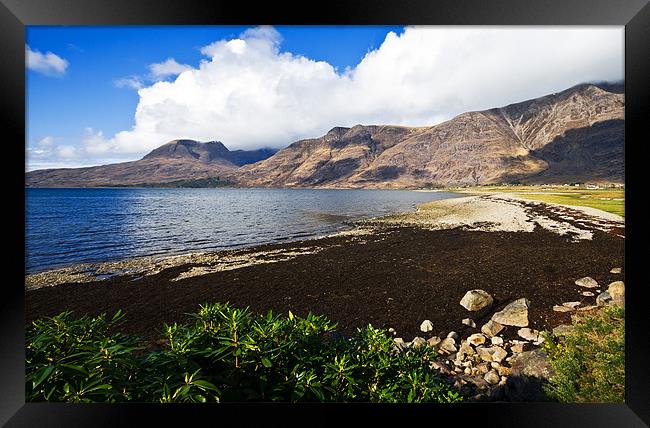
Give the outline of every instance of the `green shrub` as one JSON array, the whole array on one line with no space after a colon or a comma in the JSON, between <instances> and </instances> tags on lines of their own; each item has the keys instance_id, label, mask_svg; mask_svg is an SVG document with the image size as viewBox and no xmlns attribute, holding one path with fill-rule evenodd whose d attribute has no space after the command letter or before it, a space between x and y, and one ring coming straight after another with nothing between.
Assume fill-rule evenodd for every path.
<instances>
[{"instance_id":1,"label":"green shrub","mask_svg":"<svg viewBox=\"0 0 650 428\"><path fill-rule=\"evenodd\" d=\"M126 401L132 398L129 387L137 371L137 362L133 356L135 348L135 340L119 333L111 333L111 328L115 327L123 318L123 314L119 311L108 321L104 315L94 318L86 316L76 319L67 311L56 316L35 321L26 333L26 367L27 401L112 402Z\"/></svg>"},{"instance_id":2,"label":"green shrub","mask_svg":"<svg viewBox=\"0 0 650 428\"><path fill-rule=\"evenodd\" d=\"M28 333L27 383L28 401L141 401L152 402L288 401L449 402L460 401L460 396L428 366L436 355L433 349L425 346L396 353L391 338L384 332L369 326L359 330L350 338L335 332L336 325L324 317L311 314L304 318L292 315L278 316L269 311L265 316L252 314L248 309L238 309L225 304L202 305L189 325L165 325L166 347L135 358L135 339L109 331L114 321L107 322L105 317L72 319L70 312L35 322ZM93 395L86 392L78 399L68 393L65 384L74 385L75 392L97 380L100 387ZM105 343L119 347L119 353L111 354L110 365L104 361ZM71 358L84 370L70 372L61 366ZM86 353L78 353L82 347Z\"/></svg>"},{"instance_id":3,"label":"green shrub","mask_svg":"<svg viewBox=\"0 0 650 428\"><path fill-rule=\"evenodd\" d=\"M562 402L624 402L625 356L624 338L625 334L624 309L615 306L601 309L596 314L580 316L573 324L573 331L559 338L548 334L545 343L545 349L550 358L555 374L545 388L550 397Z\"/></svg>"}]
</instances>

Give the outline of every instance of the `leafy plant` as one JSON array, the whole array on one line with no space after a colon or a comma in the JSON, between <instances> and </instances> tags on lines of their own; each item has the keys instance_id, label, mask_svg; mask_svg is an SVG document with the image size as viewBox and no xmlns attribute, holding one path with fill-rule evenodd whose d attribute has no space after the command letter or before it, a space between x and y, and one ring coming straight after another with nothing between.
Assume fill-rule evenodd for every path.
<instances>
[{"instance_id":1,"label":"leafy plant","mask_svg":"<svg viewBox=\"0 0 650 428\"><path fill-rule=\"evenodd\" d=\"M584 315L574 320L572 331L565 336L557 337L547 333L544 347L555 373L546 387L547 394L561 402L624 402L625 368L625 353L624 338L625 334L624 309L617 306L603 308L593 315Z\"/></svg>"},{"instance_id":2,"label":"leafy plant","mask_svg":"<svg viewBox=\"0 0 650 428\"><path fill-rule=\"evenodd\" d=\"M112 402L126 401L132 398L128 387L134 380L137 364L133 356L136 340L111 330L123 320L123 315L119 310L110 320L104 315L94 318L84 316L75 320L71 312L67 311L53 317L45 318L35 321L26 333L26 362L27 400L31 401Z\"/></svg>"},{"instance_id":3,"label":"leafy plant","mask_svg":"<svg viewBox=\"0 0 650 428\"><path fill-rule=\"evenodd\" d=\"M391 338L384 332L369 325L349 338L335 331L336 325L324 317L309 313L304 319L289 312L287 317L274 314L257 315L246 309L234 308L227 304L200 305L193 323L166 325L164 329L168 346L135 358L135 339L111 331L121 314L108 322L105 317L73 319L70 312L34 322L28 337L28 401L145 401L149 402L298 401L432 402L455 402L462 398L428 366L435 352L427 346L395 352ZM79 369L71 371L64 366L72 360Z\"/></svg>"}]
</instances>

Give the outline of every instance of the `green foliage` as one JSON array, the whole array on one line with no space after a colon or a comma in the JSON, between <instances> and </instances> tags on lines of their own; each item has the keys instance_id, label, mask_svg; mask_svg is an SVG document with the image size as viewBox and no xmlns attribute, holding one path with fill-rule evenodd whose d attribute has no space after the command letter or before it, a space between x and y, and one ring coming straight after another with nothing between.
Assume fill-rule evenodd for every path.
<instances>
[{"instance_id":1,"label":"green foliage","mask_svg":"<svg viewBox=\"0 0 650 428\"><path fill-rule=\"evenodd\" d=\"M138 368L132 352L136 350L135 340L119 333L111 333L110 329L114 327L123 319L123 315L119 310L110 321L103 315L96 318L85 316L75 320L70 312L66 311L54 317L36 320L26 334L26 367L27 401L112 402L126 401L132 398L129 386L134 380Z\"/></svg>"},{"instance_id":2,"label":"green foliage","mask_svg":"<svg viewBox=\"0 0 650 428\"><path fill-rule=\"evenodd\" d=\"M187 325L165 325L165 334L168 344L161 350L135 358L134 339L122 335L109 333L110 323L103 317L73 319L69 312L35 322L28 335L27 386L29 401L75 401L64 385L75 383L74 391L80 391L79 383L97 380L104 386L91 395L88 391L81 395L85 401L208 402L232 401L411 402L458 402L462 398L428 366L435 355L434 350L425 346L396 353L391 339L385 332L368 326L349 338L338 334L333 323L324 317L311 314L304 318L293 315L279 316L269 311L266 315L254 315L247 309L234 308L227 304L201 305L192 323ZM100 364L104 342L121 345L121 353L112 357L112 365ZM71 354L76 365L84 367L84 371L70 372L61 365L68 362ZM77 354L81 347L91 350L86 354ZM70 342L84 344L71 347Z\"/></svg>"},{"instance_id":3,"label":"green foliage","mask_svg":"<svg viewBox=\"0 0 650 428\"><path fill-rule=\"evenodd\" d=\"M547 333L544 347L551 360L555 373L545 391L552 397L561 402L624 402L625 361L624 334L625 336L624 309L615 306L604 308L593 315L585 315L573 322L573 330L565 336L557 337Z\"/></svg>"}]
</instances>

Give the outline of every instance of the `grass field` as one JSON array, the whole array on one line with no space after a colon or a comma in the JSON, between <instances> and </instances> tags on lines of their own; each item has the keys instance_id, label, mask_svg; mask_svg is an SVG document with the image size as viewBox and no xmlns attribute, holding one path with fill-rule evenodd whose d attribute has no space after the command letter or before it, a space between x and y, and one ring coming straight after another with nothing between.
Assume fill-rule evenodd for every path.
<instances>
[{"instance_id":1,"label":"grass field","mask_svg":"<svg viewBox=\"0 0 650 428\"><path fill-rule=\"evenodd\" d=\"M581 206L599 209L608 212L616 214L625 217L625 203L624 205L625 190L619 188L597 189L589 189L581 187L551 186L484 186L470 189L462 189L471 192L504 192L516 194L522 198L566 205Z\"/></svg>"}]
</instances>

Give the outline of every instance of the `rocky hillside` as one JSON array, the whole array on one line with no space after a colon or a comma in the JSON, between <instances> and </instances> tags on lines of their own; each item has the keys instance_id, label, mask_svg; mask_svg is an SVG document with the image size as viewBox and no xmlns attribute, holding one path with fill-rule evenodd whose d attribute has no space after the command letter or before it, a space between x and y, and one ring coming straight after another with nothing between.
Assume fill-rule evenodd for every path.
<instances>
[{"instance_id":1,"label":"rocky hillside","mask_svg":"<svg viewBox=\"0 0 650 428\"><path fill-rule=\"evenodd\" d=\"M209 178L218 178L228 182L239 166L265 159L274 154L276 150L264 149L252 151L230 151L220 142L215 141L204 143L191 140L174 140L156 149L137 161L83 168L38 170L26 173L26 185L32 187L78 187L125 186L173 182L181 180L199 180Z\"/></svg>"},{"instance_id":2,"label":"rocky hillside","mask_svg":"<svg viewBox=\"0 0 650 428\"><path fill-rule=\"evenodd\" d=\"M584 83L559 93L499 108L462 114L446 122L430 127L370 126L357 125L351 128L334 128L322 137L297 141L266 160L240 168L237 178L242 185L269 186L372 187L389 188L484 184L519 181L526 182L608 181L622 183L624 175L624 96L619 86L598 86Z\"/></svg>"}]
</instances>

